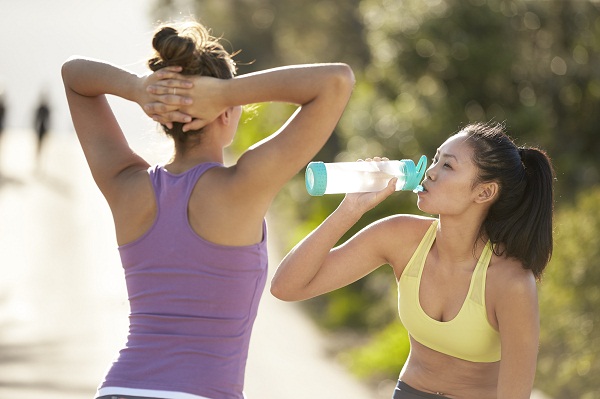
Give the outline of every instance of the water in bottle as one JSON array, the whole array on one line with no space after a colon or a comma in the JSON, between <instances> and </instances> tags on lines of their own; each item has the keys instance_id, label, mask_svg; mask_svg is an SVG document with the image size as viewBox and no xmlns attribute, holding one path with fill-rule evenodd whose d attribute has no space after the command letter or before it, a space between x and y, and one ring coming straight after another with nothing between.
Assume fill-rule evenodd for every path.
<instances>
[{"instance_id":1,"label":"water in bottle","mask_svg":"<svg viewBox=\"0 0 600 399\"><path fill-rule=\"evenodd\" d=\"M332 163L312 162L307 165L305 176L305 182L308 193L313 196L320 196L326 194L365 192L379 191L386 187L389 181L394 177L398 178L396 185L396 190L406 190L419 191L419 184L423 177L427 166L427 158L422 155L417 165L411 160L373 161L343 162Z\"/></svg>"}]
</instances>

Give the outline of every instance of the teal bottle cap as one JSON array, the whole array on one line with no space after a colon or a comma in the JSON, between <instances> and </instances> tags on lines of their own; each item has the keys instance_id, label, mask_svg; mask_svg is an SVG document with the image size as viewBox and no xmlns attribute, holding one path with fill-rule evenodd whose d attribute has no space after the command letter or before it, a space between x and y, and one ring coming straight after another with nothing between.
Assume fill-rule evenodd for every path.
<instances>
[{"instance_id":1,"label":"teal bottle cap","mask_svg":"<svg viewBox=\"0 0 600 399\"><path fill-rule=\"evenodd\" d=\"M405 183L402 190L413 190L417 188L422 180L427 167L427 157L424 155L422 155L416 167L412 160L402 160L405 168Z\"/></svg>"},{"instance_id":2,"label":"teal bottle cap","mask_svg":"<svg viewBox=\"0 0 600 399\"><path fill-rule=\"evenodd\" d=\"M324 195L326 190L327 184L327 172L325 164L322 162L310 162L306 168L305 177L305 182L306 188L308 192L311 196L320 196Z\"/></svg>"}]
</instances>

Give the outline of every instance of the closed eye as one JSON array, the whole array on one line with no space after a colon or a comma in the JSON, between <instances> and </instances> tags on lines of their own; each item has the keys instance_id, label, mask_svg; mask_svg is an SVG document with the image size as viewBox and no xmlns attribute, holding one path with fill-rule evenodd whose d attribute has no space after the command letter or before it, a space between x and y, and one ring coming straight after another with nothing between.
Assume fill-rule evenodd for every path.
<instances>
[{"instance_id":1,"label":"closed eye","mask_svg":"<svg viewBox=\"0 0 600 399\"><path fill-rule=\"evenodd\" d=\"M448 163L444 163L443 166L444 168L453 169L451 165ZM435 157L431 159L432 164L436 164L439 160Z\"/></svg>"}]
</instances>

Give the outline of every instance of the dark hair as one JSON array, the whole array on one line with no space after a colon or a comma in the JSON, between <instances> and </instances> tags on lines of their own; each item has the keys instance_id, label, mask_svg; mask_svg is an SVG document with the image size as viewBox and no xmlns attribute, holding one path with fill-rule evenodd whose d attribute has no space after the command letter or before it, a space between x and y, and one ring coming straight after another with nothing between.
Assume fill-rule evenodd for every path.
<instances>
[{"instance_id":1,"label":"dark hair","mask_svg":"<svg viewBox=\"0 0 600 399\"><path fill-rule=\"evenodd\" d=\"M236 67L232 57L236 54L231 54L226 51L217 38L212 36L207 28L193 20L176 24L166 25L159 27L154 36L152 43L155 53L148 61L149 68L153 71L169 66L180 66L184 69L180 72L185 75L196 75L209 76L222 79L228 79L233 78L236 72ZM189 137L200 134L203 129L183 133L181 123L173 123L173 128L169 129L163 124L164 131L180 143L185 143Z\"/></svg>"},{"instance_id":2,"label":"dark hair","mask_svg":"<svg viewBox=\"0 0 600 399\"><path fill-rule=\"evenodd\" d=\"M531 270L538 280L551 257L553 249L553 190L554 172L550 159L542 149L530 147L517 147L511 138L506 134L504 125L499 123L477 123L466 126L461 132L467 135L467 142L473 147L473 161L479 171L476 183L493 181L499 184L499 195L490 208L482 228L489 238L497 255L503 254L520 260L525 268Z\"/></svg>"}]
</instances>

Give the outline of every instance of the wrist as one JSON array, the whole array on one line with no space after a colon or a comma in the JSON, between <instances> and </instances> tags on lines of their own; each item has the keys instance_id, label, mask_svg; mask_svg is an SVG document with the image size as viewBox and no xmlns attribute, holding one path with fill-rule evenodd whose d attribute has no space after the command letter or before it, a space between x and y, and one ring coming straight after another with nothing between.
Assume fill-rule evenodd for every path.
<instances>
[{"instance_id":1,"label":"wrist","mask_svg":"<svg viewBox=\"0 0 600 399\"><path fill-rule=\"evenodd\" d=\"M218 79L217 83L216 88L218 94L216 98L220 99L221 107L224 109L235 106L240 105L245 105L239 103L235 96L236 92L234 87L236 83L236 77L229 79Z\"/></svg>"},{"instance_id":2,"label":"wrist","mask_svg":"<svg viewBox=\"0 0 600 399\"><path fill-rule=\"evenodd\" d=\"M333 215L345 224L349 228L359 221L364 213L351 204L347 201L343 200L340 204L336 209L332 215Z\"/></svg>"},{"instance_id":3,"label":"wrist","mask_svg":"<svg viewBox=\"0 0 600 399\"><path fill-rule=\"evenodd\" d=\"M123 98L136 103L142 106L145 101L147 97L146 87L145 82L147 77L143 75L138 75L131 73L127 73L123 76L124 80L122 85L123 91L120 95Z\"/></svg>"}]
</instances>

